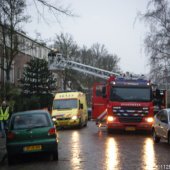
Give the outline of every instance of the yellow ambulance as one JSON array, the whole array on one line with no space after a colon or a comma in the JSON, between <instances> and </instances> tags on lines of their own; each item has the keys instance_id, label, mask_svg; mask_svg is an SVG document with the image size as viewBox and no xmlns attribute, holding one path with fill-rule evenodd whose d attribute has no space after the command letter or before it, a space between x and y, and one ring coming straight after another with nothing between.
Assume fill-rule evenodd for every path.
<instances>
[{"instance_id":1,"label":"yellow ambulance","mask_svg":"<svg viewBox=\"0 0 170 170\"><path fill-rule=\"evenodd\" d=\"M54 98L52 110L52 117L54 124L55 122L56 127L69 127L76 126L80 128L87 125L88 117L87 107L86 96L84 93L80 92L60 92L62 93L57 93Z\"/></svg>"}]
</instances>

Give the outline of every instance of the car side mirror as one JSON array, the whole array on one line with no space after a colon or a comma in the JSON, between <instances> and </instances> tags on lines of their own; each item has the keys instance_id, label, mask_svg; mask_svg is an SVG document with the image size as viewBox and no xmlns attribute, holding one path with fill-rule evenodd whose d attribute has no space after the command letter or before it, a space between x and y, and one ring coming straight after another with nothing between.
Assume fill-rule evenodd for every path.
<instances>
[{"instance_id":1,"label":"car side mirror","mask_svg":"<svg viewBox=\"0 0 170 170\"><path fill-rule=\"evenodd\" d=\"M169 122L166 120L161 120L162 122L167 124Z\"/></svg>"}]
</instances>

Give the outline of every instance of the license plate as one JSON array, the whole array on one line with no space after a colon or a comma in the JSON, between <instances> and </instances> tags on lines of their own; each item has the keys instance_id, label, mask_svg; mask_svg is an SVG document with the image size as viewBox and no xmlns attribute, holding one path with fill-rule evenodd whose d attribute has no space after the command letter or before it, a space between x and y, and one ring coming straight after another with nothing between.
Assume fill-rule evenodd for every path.
<instances>
[{"instance_id":1,"label":"license plate","mask_svg":"<svg viewBox=\"0 0 170 170\"><path fill-rule=\"evenodd\" d=\"M137 129L134 127L126 127L125 130L128 131L135 131Z\"/></svg>"},{"instance_id":2,"label":"license plate","mask_svg":"<svg viewBox=\"0 0 170 170\"><path fill-rule=\"evenodd\" d=\"M32 151L38 151L42 149L42 146L40 145L37 145L33 146L27 146L22 149L27 152Z\"/></svg>"}]
</instances>

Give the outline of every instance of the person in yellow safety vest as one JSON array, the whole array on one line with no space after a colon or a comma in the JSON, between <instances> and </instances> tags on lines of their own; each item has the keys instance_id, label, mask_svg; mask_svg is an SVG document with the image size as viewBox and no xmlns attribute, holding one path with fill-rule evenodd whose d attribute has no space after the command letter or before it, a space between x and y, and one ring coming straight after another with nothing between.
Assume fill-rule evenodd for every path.
<instances>
[{"instance_id":1,"label":"person in yellow safety vest","mask_svg":"<svg viewBox=\"0 0 170 170\"><path fill-rule=\"evenodd\" d=\"M1 106L0 109L0 121L2 121L4 126L5 129L7 123L10 116L9 110L9 106L7 105L6 101L3 101Z\"/></svg>"}]
</instances>

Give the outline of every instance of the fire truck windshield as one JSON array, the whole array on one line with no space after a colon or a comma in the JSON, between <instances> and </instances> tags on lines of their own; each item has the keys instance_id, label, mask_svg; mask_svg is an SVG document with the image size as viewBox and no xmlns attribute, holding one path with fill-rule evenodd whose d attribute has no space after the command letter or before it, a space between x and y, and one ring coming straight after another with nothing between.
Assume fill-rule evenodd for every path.
<instances>
[{"instance_id":1,"label":"fire truck windshield","mask_svg":"<svg viewBox=\"0 0 170 170\"><path fill-rule=\"evenodd\" d=\"M110 100L113 101L141 101L146 102L151 101L151 91L150 87L121 87L112 86L111 89L110 96Z\"/></svg>"},{"instance_id":2,"label":"fire truck windshield","mask_svg":"<svg viewBox=\"0 0 170 170\"><path fill-rule=\"evenodd\" d=\"M78 103L77 99L64 99L60 100L54 100L53 105L53 109L73 109L78 107Z\"/></svg>"}]
</instances>

